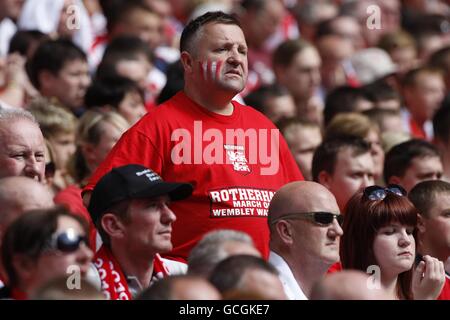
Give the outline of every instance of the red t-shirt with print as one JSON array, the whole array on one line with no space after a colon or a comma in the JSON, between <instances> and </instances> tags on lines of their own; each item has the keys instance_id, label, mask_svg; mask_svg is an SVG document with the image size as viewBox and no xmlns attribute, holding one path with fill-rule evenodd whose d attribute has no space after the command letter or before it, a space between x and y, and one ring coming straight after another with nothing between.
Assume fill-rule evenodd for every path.
<instances>
[{"instance_id":1,"label":"red t-shirt with print","mask_svg":"<svg viewBox=\"0 0 450 320\"><path fill-rule=\"evenodd\" d=\"M182 91L171 99L146 115L135 125L125 133L93 175L85 190L92 190L96 182L112 168L127 164L141 164L157 172L167 182L189 182L195 187L191 198L174 203L170 206L178 217L173 226L172 241L175 249L164 257L185 262L191 249L205 233L215 229L232 229L246 232L251 236L264 257L268 257L269 232L267 222L267 210L271 199L276 190L289 182L304 179L291 154L284 139L270 120L256 110L233 101L234 110L230 116L220 115L209 111L189 99Z\"/></svg>"}]
</instances>

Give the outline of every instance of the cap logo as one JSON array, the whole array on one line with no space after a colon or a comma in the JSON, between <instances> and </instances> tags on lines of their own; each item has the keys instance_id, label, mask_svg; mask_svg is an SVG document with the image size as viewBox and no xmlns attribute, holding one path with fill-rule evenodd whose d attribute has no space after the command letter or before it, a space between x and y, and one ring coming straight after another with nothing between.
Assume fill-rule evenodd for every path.
<instances>
[{"instance_id":1,"label":"cap logo","mask_svg":"<svg viewBox=\"0 0 450 320\"><path fill-rule=\"evenodd\" d=\"M149 181L153 182L154 181L161 180L160 176L154 172L148 169L138 172L134 173L138 176L141 176L145 174L145 175L149 180Z\"/></svg>"}]
</instances>

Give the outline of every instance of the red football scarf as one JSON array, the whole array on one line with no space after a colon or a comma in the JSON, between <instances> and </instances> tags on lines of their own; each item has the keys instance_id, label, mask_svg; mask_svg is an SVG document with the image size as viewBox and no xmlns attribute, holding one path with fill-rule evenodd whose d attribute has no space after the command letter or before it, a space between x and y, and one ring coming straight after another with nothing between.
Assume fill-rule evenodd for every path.
<instances>
[{"instance_id":1,"label":"red football scarf","mask_svg":"<svg viewBox=\"0 0 450 320\"><path fill-rule=\"evenodd\" d=\"M94 259L94 263L99 273L101 282L101 289L105 296L109 300L131 300L132 296L129 290L128 284L125 276L121 269L119 264L111 252L106 246L102 245L96 254ZM158 254L154 257L153 270L153 274L151 283L158 279L162 278L169 275L169 272Z\"/></svg>"}]
</instances>

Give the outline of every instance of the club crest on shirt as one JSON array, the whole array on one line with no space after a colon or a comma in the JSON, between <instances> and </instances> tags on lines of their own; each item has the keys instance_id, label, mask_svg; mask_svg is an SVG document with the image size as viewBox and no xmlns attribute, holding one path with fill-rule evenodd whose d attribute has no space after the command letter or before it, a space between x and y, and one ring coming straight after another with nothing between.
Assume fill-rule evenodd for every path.
<instances>
[{"instance_id":1,"label":"club crest on shirt","mask_svg":"<svg viewBox=\"0 0 450 320\"><path fill-rule=\"evenodd\" d=\"M240 172L246 175L250 173L251 171L249 165L248 167L248 162L245 155L245 150L243 146L228 145L224 145L224 149L226 150L226 154L228 159L227 163L231 163L235 171Z\"/></svg>"}]
</instances>

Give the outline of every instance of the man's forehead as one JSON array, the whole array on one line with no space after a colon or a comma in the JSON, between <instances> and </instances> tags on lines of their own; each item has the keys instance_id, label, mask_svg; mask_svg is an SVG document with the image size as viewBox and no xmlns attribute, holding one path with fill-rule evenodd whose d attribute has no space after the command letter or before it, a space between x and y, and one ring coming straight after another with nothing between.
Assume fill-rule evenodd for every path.
<instances>
[{"instance_id":1,"label":"man's forehead","mask_svg":"<svg viewBox=\"0 0 450 320\"><path fill-rule=\"evenodd\" d=\"M410 166L406 169L423 169L430 168L435 169L442 170L442 163L441 159L437 156L425 156L421 157L420 156L412 158Z\"/></svg>"},{"instance_id":2,"label":"man's forehead","mask_svg":"<svg viewBox=\"0 0 450 320\"><path fill-rule=\"evenodd\" d=\"M304 194L304 196L299 196L295 198L290 207L288 211L292 213L299 212L317 212L322 211L327 212L338 213L340 212L336 200L334 196L331 192L324 188L320 190L315 190L311 193Z\"/></svg>"},{"instance_id":3,"label":"man's forehead","mask_svg":"<svg viewBox=\"0 0 450 320\"><path fill-rule=\"evenodd\" d=\"M136 198L130 199L131 203L138 204L144 204L158 202L167 202L170 200L169 195L165 194L160 196L154 197L140 198Z\"/></svg>"},{"instance_id":4,"label":"man's forehead","mask_svg":"<svg viewBox=\"0 0 450 320\"><path fill-rule=\"evenodd\" d=\"M200 35L202 33L210 36L214 39L222 41L227 40L239 41L246 44L244 34L242 30L239 26L234 24L214 23L208 23L202 27L199 31Z\"/></svg>"},{"instance_id":5,"label":"man's forehead","mask_svg":"<svg viewBox=\"0 0 450 320\"><path fill-rule=\"evenodd\" d=\"M369 151L359 154L358 155L354 148L349 147L345 147L338 151L336 161L336 167L340 165L344 165L349 166L363 168L369 168L373 167L373 159Z\"/></svg>"}]
</instances>

